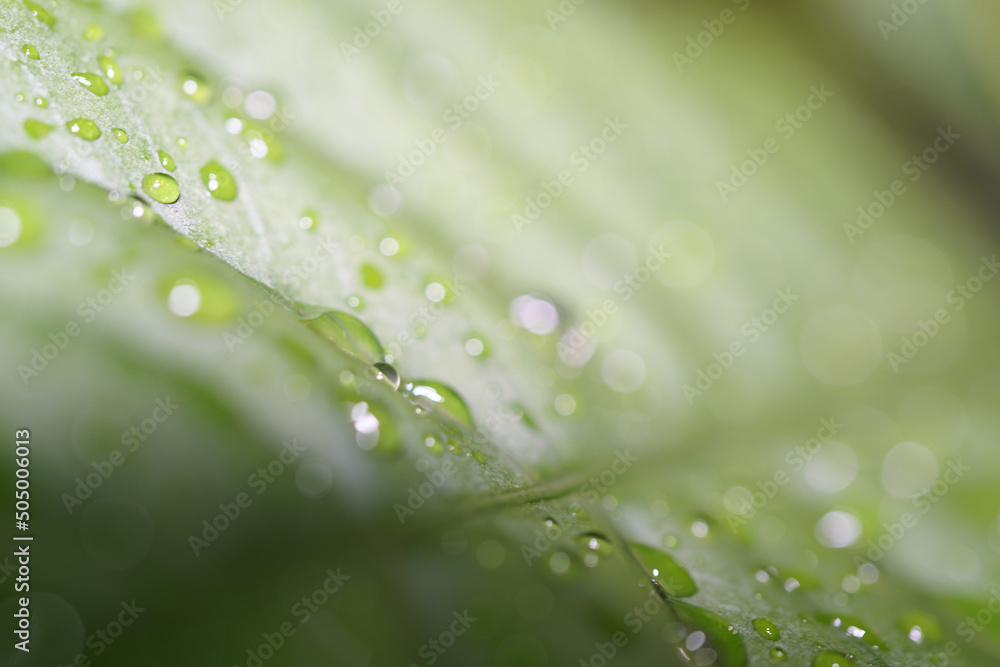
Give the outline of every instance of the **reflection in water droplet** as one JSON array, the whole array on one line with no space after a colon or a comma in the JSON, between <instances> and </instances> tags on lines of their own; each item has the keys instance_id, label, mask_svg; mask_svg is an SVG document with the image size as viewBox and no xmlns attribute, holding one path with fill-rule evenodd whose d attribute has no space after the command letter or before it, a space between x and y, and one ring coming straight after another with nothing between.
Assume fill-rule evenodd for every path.
<instances>
[{"instance_id":1,"label":"reflection in water droplet","mask_svg":"<svg viewBox=\"0 0 1000 667\"><path fill-rule=\"evenodd\" d=\"M400 378L397 371L390 364L383 362L374 363L374 368L377 370L376 379L385 382L395 390L400 386Z\"/></svg>"},{"instance_id":2,"label":"reflection in water droplet","mask_svg":"<svg viewBox=\"0 0 1000 667\"><path fill-rule=\"evenodd\" d=\"M469 428L473 428L473 420L467 405L458 393L443 383L423 380L416 380L406 385L405 392L417 406L429 411L445 416L460 425Z\"/></svg>"},{"instance_id":3,"label":"reflection in water droplet","mask_svg":"<svg viewBox=\"0 0 1000 667\"><path fill-rule=\"evenodd\" d=\"M142 182L142 188L146 194L156 201L166 204L171 204L175 202L179 199L179 187L176 181L172 176L162 173L155 173L145 176Z\"/></svg>"},{"instance_id":4,"label":"reflection in water droplet","mask_svg":"<svg viewBox=\"0 0 1000 667\"><path fill-rule=\"evenodd\" d=\"M100 76L93 74L76 72L71 75L79 84L97 96L104 96L108 94L109 90L108 86Z\"/></svg>"},{"instance_id":5,"label":"reflection in water droplet","mask_svg":"<svg viewBox=\"0 0 1000 667\"><path fill-rule=\"evenodd\" d=\"M176 166L174 161L172 157L168 154L163 151L158 151L157 154L159 163L163 166L162 167L171 172L175 170Z\"/></svg>"},{"instance_id":6,"label":"reflection in water droplet","mask_svg":"<svg viewBox=\"0 0 1000 667\"><path fill-rule=\"evenodd\" d=\"M898 622L898 626L907 636L914 643L920 644L926 641L936 645L944 641L944 633L938 621L932 616L924 612L915 610L902 615Z\"/></svg>"},{"instance_id":7,"label":"reflection in water droplet","mask_svg":"<svg viewBox=\"0 0 1000 667\"><path fill-rule=\"evenodd\" d=\"M754 629L763 638L774 641L780 639L780 631L774 622L766 618L755 618L752 623Z\"/></svg>"},{"instance_id":8,"label":"reflection in water droplet","mask_svg":"<svg viewBox=\"0 0 1000 667\"><path fill-rule=\"evenodd\" d=\"M66 123L67 129L74 135L82 139L89 141L93 141L101 136L100 128L91 120L84 118L77 118Z\"/></svg>"},{"instance_id":9,"label":"reflection in water droplet","mask_svg":"<svg viewBox=\"0 0 1000 667\"><path fill-rule=\"evenodd\" d=\"M50 27L54 26L55 19L52 15L40 6L30 0L25 0L24 4L38 21Z\"/></svg>"},{"instance_id":10,"label":"reflection in water droplet","mask_svg":"<svg viewBox=\"0 0 1000 667\"><path fill-rule=\"evenodd\" d=\"M859 618L855 616L842 614L817 614L817 619L832 626L841 630L850 636L855 638L860 639L871 646L878 648L886 648L885 642L882 639L869 625Z\"/></svg>"},{"instance_id":11,"label":"reflection in water droplet","mask_svg":"<svg viewBox=\"0 0 1000 667\"><path fill-rule=\"evenodd\" d=\"M301 317L313 330L351 355L371 365L385 361L385 352L377 338L365 324L351 314L333 310L323 310L301 304L295 304Z\"/></svg>"},{"instance_id":12,"label":"reflection in water droplet","mask_svg":"<svg viewBox=\"0 0 1000 667\"><path fill-rule=\"evenodd\" d=\"M101 55L96 58L101 68L101 71L113 84L118 85L122 84L124 78L122 69L112 57L108 55Z\"/></svg>"},{"instance_id":13,"label":"reflection in water droplet","mask_svg":"<svg viewBox=\"0 0 1000 667\"><path fill-rule=\"evenodd\" d=\"M688 572L668 554L652 547L634 543L630 545L638 558L651 574L656 584L673 597L687 597L695 594L699 590Z\"/></svg>"},{"instance_id":14,"label":"reflection in water droplet","mask_svg":"<svg viewBox=\"0 0 1000 667\"><path fill-rule=\"evenodd\" d=\"M211 195L216 198L225 201L232 201L237 196L237 188L235 180L229 171L216 161L213 160L208 162L201 168L200 173L203 182Z\"/></svg>"},{"instance_id":15,"label":"reflection in water droplet","mask_svg":"<svg viewBox=\"0 0 1000 667\"><path fill-rule=\"evenodd\" d=\"M42 109L47 108L49 104L47 99L43 97L39 96L34 99L35 106Z\"/></svg>"},{"instance_id":16,"label":"reflection in water droplet","mask_svg":"<svg viewBox=\"0 0 1000 667\"><path fill-rule=\"evenodd\" d=\"M787 658L787 652L783 649L779 647L773 647L770 651L770 656L774 659L780 661L785 661Z\"/></svg>"},{"instance_id":17,"label":"reflection in water droplet","mask_svg":"<svg viewBox=\"0 0 1000 667\"><path fill-rule=\"evenodd\" d=\"M23 44L21 51L27 58L35 60L39 60L40 57L36 47L31 44Z\"/></svg>"},{"instance_id":18,"label":"reflection in water droplet","mask_svg":"<svg viewBox=\"0 0 1000 667\"><path fill-rule=\"evenodd\" d=\"M129 138L127 132L120 128L113 128L112 133L119 142L123 144L128 142Z\"/></svg>"}]
</instances>

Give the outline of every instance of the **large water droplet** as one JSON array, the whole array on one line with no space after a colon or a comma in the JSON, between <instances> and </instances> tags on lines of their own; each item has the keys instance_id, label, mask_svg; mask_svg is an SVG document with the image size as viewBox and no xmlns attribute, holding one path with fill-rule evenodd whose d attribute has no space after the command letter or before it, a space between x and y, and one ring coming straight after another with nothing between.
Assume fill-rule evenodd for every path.
<instances>
[{"instance_id":1,"label":"large water droplet","mask_svg":"<svg viewBox=\"0 0 1000 667\"><path fill-rule=\"evenodd\" d=\"M115 85L120 85L124 79L123 71L114 58L109 55L99 55L97 61L103 74Z\"/></svg>"},{"instance_id":2,"label":"large water droplet","mask_svg":"<svg viewBox=\"0 0 1000 667\"><path fill-rule=\"evenodd\" d=\"M84 118L77 118L66 123L67 129L74 135L82 139L89 141L93 141L99 138L101 134L100 130L96 124L92 120Z\"/></svg>"},{"instance_id":3,"label":"large water droplet","mask_svg":"<svg viewBox=\"0 0 1000 667\"><path fill-rule=\"evenodd\" d=\"M812 667L856 667L855 663L842 654L829 651L822 651L813 659Z\"/></svg>"},{"instance_id":4,"label":"large water droplet","mask_svg":"<svg viewBox=\"0 0 1000 667\"><path fill-rule=\"evenodd\" d=\"M24 0L25 5L37 20L51 28L55 22L55 18L39 5L29 0Z\"/></svg>"},{"instance_id":5,"label":"large water droplet","mask_svg":"<svg viewBox=\"0 0 1000 667\"><path fill-rule=\"evenodd\" d=\"M28 135L35 139L39 139L47 135L53 128L52 126L40 121L33 119L27 119L24 124L24 129Z\"/></svg>"},{"instance_id":6,"label":"large water droplet","mask_svg":"<svg viewBox=\"0 0 1000 667\"><path fill-rule=\"evenodd\" d=\"M377 370L376 379L386 382L394 390L398 389L400 382L400 378L398 372L390 364L383 362L374 363L374 368Z\"/></svg>"},{"instance_id":7,"label":"large water droplet","mask_svg":"<svg viewBox=\"0 0 1000 667\"><path fill-rule=\"evenodd\" d=\"M424 380L416 380L406 385L405 392L418 407L423 409L446 417L455 423L470 429L474 427L473 420L467 405L457 392L443 383Z\"/></svg>"},{"instance_id":8,"label":"large water droplet","mask_svg":"<svg viewBox=\"0 0 1000 667\"><path fill-rule=\"evenodd\" d=\"M323 310L300 304L295 304L301 317L311 328L322 336L353 356L371 365L385 361L385 352L377 338L366 325L354 316L344 312L333 310Z\"/></svg>"},{"instance_id":9,"label":"large water droplet","mask_svg":"<svg viewBox=\"0 0 1000 667\"><path fill-rule=\"evenodd\" d=\"M163 173L155 173L145 176L142 182L142 187L145 193L156 201L166 204L171 204L177 201L179 197L179 187L175 179L170 175Z\"/></svg>"},{"instance_id":10,"label":"large water droplet","mask_svg":"<svg viewBox=\"0 0 1000 667\"><path fill-rule=\"evenodd\" d=\"M237 196L237 188L236 183L232 175L221 164L213 160L207 163L201 168L200 173L203 181L210 194L216 198L225 201L232 201Z\"/></svg>"},{"instance_id":11,"label":"large water droplet","mask_svg":"<svg viewBox=\"0 0 1000 667\"><path fill-rule=\"evenodd\" d=\"M128 142L129 137L126 131L120 128L113 128L112 131L113 134L118 141L123 144Z\"/></svg>"},{"instance_id":12,"label":"large water droplet","mask_svg":"<svg viewBox=\"0 0 1000 667\"><path fill-rule=\"evenodd\" d=\"M780 631L774 622L766 618L755 618L752 623L754 630L763 638L774 641L780 639Z\"/></svg>"},{"instance_id":13,"label":"large water droplet","mask_svg":"<svg viewBox=\"0 0 1000 667\"><path fill-rule=\"evenodd\" d=\"M170 155L163 151L157 151L158 160L163 167L169 171L174 171L176 167L175 163L173 159Z\"/></svg>"},{"instance_id":14,"label":"large water droplet","mask_svg":"<svg viewBox=\"0 0 1000 667\"><path fill-rule=\"evenodd\" d=\"M631 546L636 555L652 575L655 584L674 597L687 597L695 594L699 590L688 572L668 554L655 548L644 545L632 543Z\"/></svg>"},{"instance_id":15,"label":"large water droplet","mask_svg":"<svg viewBox=\"0 0 1000 667\"><path fill-rule=\"evenodd\" d=\"M35 60L39 60L40 57L37 48L31 44L27 43L22 46L21 52L28 58Z\"/></svg>"},{"instance_id":16,"label":"large water droplet","mask_svg":"<svg viewBox=\"0 0 1000 667\"><path fill-rule=\"evenodd\" d=\"M75 72L71 75L79 84L97 96L104 96L108 94L109 88L106 82L99 76L95 74Z\"/></svg>"},{"instance_id":17,"label":"large water droplet","mask_svg":"<svg viewBox=\"0 0 1000 667\"><path fill-rule=\"evenodd\" d=\"M712 647L718 655L719 660L718 664L727 667L742 667L746 665L748 660L747 652L742 640L734 631L731 624L721 617L702 608L680 601L674 601L672 604L680 620L690 627L705 633Z\"/></svg>"}]
</instances>

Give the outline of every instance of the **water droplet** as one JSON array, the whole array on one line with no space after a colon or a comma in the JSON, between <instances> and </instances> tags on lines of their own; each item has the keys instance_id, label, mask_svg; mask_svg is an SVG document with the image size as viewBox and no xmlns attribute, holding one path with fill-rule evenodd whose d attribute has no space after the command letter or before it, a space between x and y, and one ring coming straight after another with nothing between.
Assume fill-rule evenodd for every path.
<instances>
[{"instance_id":1,"label":"water droplet","mask_svg":"<svg viewBox=\"0 0 1000 667\"><path fill-rule=\"evenodd\" d=\"M214 160L208 162L201 168L200 173L203 181L206 187L212 196L223 201L231 201L236 198L237 190L236 183L232 175L220 164Z\"/></svg>"},{"instance_id":2,"label":"water droplet","mask_svg":"<svg viewBox=\"0 0 1000 667\"><path fill-rule=\"evenodd\" d=\"M432 381L416 380L406 385L406 394L418 407L444 416L456 423L469 429L473 428L473 421L469 408L457 392L443 383Z\"/></svg>"},{"instance_id":3,"label":"water droplet","mask_svg":"<svg viewBox=\"0 0 1000 667\"><path fill-rule=\"evenodd\" d=\"M316 332L343 350L369 364L385 361L385 352L377 338L365 324L351 314L333 310L321 310L298 304L297 307L303 320Z\"/></svg>"},{"instance_id":4,"label":"water droplet","mask_svg":"<svg viewBox=\"0 0 1000 667\"><path fill-rule=\"evenodd\" d=\"M122 144L127 143L129 138L127 132L120 128L113 128L112 132L116 139Z\"/></svg>"},{"instance_id":5,"label":"water droplet","mask_svg":"<svg viewBox=\"0 0 1000 667\"><path fill-rule=\"evenodd\" d=\"M24 129L28 135L35 139L39 139L47 135L53 128L52 126L40 121L33 119L27 119L24 124Z\"/></svg>"},{"instance_id":6,"label":"water droplet","mask_svg":"<svg viewBox=\"0 0 1000 667\"><path fill-rule=\"evenodd\" d=\"M34 103L36 107L43 109L48 107L49 103L47 99L43 97L39 96L34 99Z\"/></svg>"},{"instance_id":7,"label":"water droplet","mask_svg":"<svg viewBox=\"0 0 1000 667\"><path fill-rule=\"evenodd\" d=\"M702 608L680 601L674 601L672 604L679 619L687 625L704 633L719 659L717 664L729 667L744 667L748 661L747 651L739 635L734 631L733 626L721 617Z\"/></svg>"},{"instance_id":8,"label":"water droplet","mask_svg":"<svg viewBox=\"0 0 1000 667\"><path fill-rule=\"evenodd\" d=\"M464 346L466 353L474 357L482 357L486 349L483 340L479 337L474 336L466 339Z\"/></svg>"},{"instance_id":9,"label":"water droplet","mask_svg":"<svg viewBox=\"0 0 1000 667\"><path fill-rule=\"evenodd\" d=\"M175 163L172 157L168 154L163 151L157 151L158 160L163 167L169 171L174 171L176 167Z\"/></svg>"},{"instance_id":10,"label":"water droplet","mask_svg":"<svg viewBox=\"0 0 1000 667\"><path fill-rule=\"evenodd\" d=\"M668 554L655 548L638 544L630 544L635 554L652 575L655 583L673 597L687 597L695 594L699 590L688 572Z\"/></svg>"},{"instance_id":11,"label":"water droplet","mask_svg":"<svg viewBox=\"0 0 1000 667\"><path fill-rule=\"evenodd\" d=\"M120 85L124 79L123 71L114 58L108 55L99 55L97 61L103 74L115 85Z\"/></svg>"},{"instance_id":12,"label":"water droplet","mask_svg":"<svg viewBox=\"0 0 1000 667\"><path fill-rule=\"evenodd\" d=\"M829 624L836 628L840 629L850 636L860 639L871 646L878 648L886 648L885 643L878 634L874 632L870 626L858 617L840 614L833 615L829 614L817 614L816 616L819 621Z\"/></svg>"},{"instance_id":13,"label":"water droplet","mask_svg":"<svg viewBox=\"0 0 1000 667\"><path fill-rule=\"evenodd\" d=\"M35 60L39 60L40 57L37 48L31 44L27 43L22 46L21 52L28 58Z\"/></svg>"},{"instance_id":14,"label":"water droplet","mask_svg":"<svg viewBox=\"0 0 1000 667\"><path fill-rule=\"evenodd\" d=\"M156 201L166 204L171 204L177 201L179 197L179 187L175 179L170 175L163 173L154 173L144 177L142 183L142 187L145 193Z\"/></svg>"},{"instance_id":15,"label":"water droplet","mask_svg":"<svg viewBox=\"0 0 1000 667\"><path fill-rule=\"evenodd\" d=\"M307 230L313 229L315 228L318 217L315 211L308 210L303 212L298 221L298 225L300 229Z\"/></svg>"},{"instance_id":16,"label":"water droplet","mask_svg":"<svg viewBox=\"0 0 1000 667\"><path fill-rule=\"evenodd\" d=\"M15 101L19 103L22 103L26 101L27 97L22 93L19 93L15 94Z\"/></svg>"},{"instance_id":17,"label":"water droplet","mask_svg":"<svg viewBox=\"0 0 1000 667\"><path fill-rule=\"evenodd\" d=\"M427 435L424 439L423 443L426 448L433 453L439 455L444 452L444 446L440 440L432 435Z\"/></svg>"},{"instance_id":18,"label":"water droplet","mask_svg":"<svg viewBox=\"0 0 1000 667\"><path fill-rule=\"evenodd\" d=\"M379 244L380 253L388 257L394 256L400 251L400 245L398 241L391 237L386 237L381 240Z\"/></svg>"},{"instance_id":19,"label":"water droplet","mask_svg":"<svg viewBox=\"0 0 1000 667\"><path fill-rule=\"evenodd\" d=\"M188 143L187 139L184 137L178 137L176 141L178 146L183 150L187 150Z\"/></svg>"},{"instance_id":20,"label":"water droplet","mask_svg":"<svg viewBox=\"0 0 1000 667\"><path fill-rule=\"evenodd\" d=\"M822 651L813 659L812 667L856 667L855 663L842 654L829 651Z\"/></svg>"},{"instance_id":21,"label":"water droplet","mask_svg":"<svg viewBox=\"0 0 1000 667\"><path fill-rule=\"evenodd\" d=\"M397 390L400 384L400 378L397 371L390 364L383 362L374 363L374 368L377 370L376 379L386 382L390 386L395 390Z\"/></svg>"},{"instance_id":22,"label":"water droplet","mask_svg":"<svg viewBox=\"0 0 1000 667\"><path fill-rule=\"evenodd\" d=\"M104 96L108 94L109 90L108 86L104 80L99 76L95 74L75 72L71 76L82 86L97 96Z\"/></svg>"},{"instance_id":23,"label":"water droplet","mask_svg":"<svg viewBox=\"0 0 1000 667\"><path fill-rule=\"evenodd\" d=\"M401 450L401 442L396 425L388 410L380 404L374 403L361 402L354 405L351 410L350 416L356 432L356 442L360 448L389 457L397 455Z\"/></svg>"},{"instance_id":24,"label":"water droplet","mask_svg":"<svg viewBox=\"0 0 1000 667\"><path fill-rule=\"evenodd\" d=\"M560 394L555 399L553 405L554 408L557 413L562 416L570 416L575 412L577 404L575 399L572 395L566 394Z\"/></svg>"},{"instance_id":25,"label":"water droplet","mask_svg":"<svg viewBox=\"0 0 1000 667\"><path fill-rule=\"evenodd\" d=\"M71 133L80 138L89 141L93 141L101 136L100 128L91 120L84 118L77 118L66 123L66 127Z\"/></svg>"},{"instance_id":26,"label":"water droplet","mask_svg":"<svg viewBox=\"0 0 1000 667\"><path fill-rule=\"evenodd\" d=\"M211 88L202 78L192 73L189 73L181 78L181 89L184 94L197 103L201 104L207 102L211 97Z\"/></svg>"},{"instance_id":27,"label":"water droplet","mask_svg":"<svg viewBox=\"0 0 1000 667\"><path fill-rule=\"evenodd\" d=\"M84 30L83 35L84 38L89 41L97 41L103 38L105 33L102 27L96 24L91 24Z\"/></svg>"},{"instance_id":28,"label":"water droplet","mask_svg":"<svg viewBox=\"0 0 1000 667\"><path fill-rule=\"evenodd\" d=\"M752 621L753 629L763 638L774 641L780 639L780 631L774 622L766 618L757 618Z\"/></svg>"},{"instance_id":29,"label":"water droplet","mask_svg":"<svg viewBox=\"0 0 1000 667\"><path fill-rule=\"evenodd\" d=\"M926 641L936 645L943 642L945 637L941 627L936 619L928 614L920 611L911 611L901 616L898 622L898 627L915 643L920 644Z\"/></svg>"},{"instance_id":30,"label":"water droplet","mask_svg":"<svg viewBox=\"0 0 1000 667\"><path fill-rule=\"evenodd\" d=\"M588 567L595 567L599 562L601 558L605 558L611 556L614 552L613 544L602 534L595 532L589 532L579 535L577 538L578 542L582 545L585 550L583 557L584 564Z\"/></svg>"},{"instance_id":31,"label":"water droplet","mask_svg":"<svg viewBox=\"0 0 1000 667\"><path fill-rule=\"evenodd\" d=\"M364 263L361 268L361 278L364 285L373 289L378 289L382 287L383 283L383 277L380 271L375 267L368 263Z\"/></svg>"},{"instance_id":32,"label":"water droplet","mask_svg":"<svg viewBox=\"0 0 1000 667\"><path fill-rule=\"evenodd\" d=\"M770 656L774 659L778 661L785 661L787 658L787 652L783 649L779 647L773 647L770 651Z\"/></svg>"},{"instance_id":33,"label":"water droplet","mask_svg":"<svg viewBox=\"0 0 1000 667\"><path fill-rule=\"evenodd\" d=\"M360 296L354 295L350 295L346 300L348 306L356 310L362 309L364 303Z\"/></svg>"},{"instance_id":34,"label":"water droplet","mask_svg":"<svg viewBox=\"0 0 1000 667\"><path fill-rule=\"evenodd\" d=\"M37 20L51 28L55 22L55 18L39 5L29 0L24 0L25 5Z\"/></svg>"}]
</instances>

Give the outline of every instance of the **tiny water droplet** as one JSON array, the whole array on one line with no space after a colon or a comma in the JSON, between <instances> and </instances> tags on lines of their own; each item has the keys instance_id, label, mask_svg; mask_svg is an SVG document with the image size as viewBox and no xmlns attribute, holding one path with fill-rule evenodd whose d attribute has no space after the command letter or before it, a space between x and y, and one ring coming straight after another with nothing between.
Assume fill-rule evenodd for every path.
<instances>
[{"instance_id":1,"label":"tiny water droplet","mask_svg":"<svg viewBox=\"0 0 1000 667\"><path fill-rule=\"evenodd\" d=\"M113 134L118 141L123 144L128 142L129 138L127 132L120 128L113 128L112 131Z\"/></svg>"},{"instance_id":2,"label":"tiny water droplet","mask_svg":"<svg viewBox=\"0 0 1000 667\"><path fill-rule=\"evenodd\" d=\"M108 55L99 55L97 61L103 74L115 85L120 85L124 79L123 71L114 58Z\"/></svg>"},{"instance_id":3,"label":"tiny water droplet","mask_svg":"<svg viewBox=\"0 0 1000 667\"><path fill-rule=\"evenodd\" d=\"M376 379L386 382L390 386L395 390L399 389L400 382L400 378L397 371L390 364L383 362L374 363L374 368L377 370Z\"/></svg>"},{"instance_id":4,"label":"tiny water droplet","mask_svg":"<svg viewBox=\"0 0 1000 667\"><path fill-rule=\"evenodd\" d=\"M38 21L50 27L54 26L55 18L50 13L37 4L29 0L25 0L24 4Z\"/></svg>"},{"instance_id":5,"label":"tiny water droplet","mask_svg":"<svg viewBox=\"0 0 1000 667\"><path fill-rule=\"evenodd\" d=\"M752 623L754 630L763 638L774 641L780 639L780 631L774 622L769 619L761 617L753 620Z\"/></svg>"},{"instance_id":6,"label":"tiny water droplet","mask_svg":"<svg viewBox=\"0 0 1000 667\"><path fill-rule=\"evenodd\" d=\"M310 209L302 213L298 220L298 226L304 230L310 230L315 228L318 217L316 213Z\"/></svg>"},{"instance_id":7,"label":"tiny water droplet","mask_svg":"<svg viewBox=\"0 0 1000 667\"><path fill-rule=\"evenodd\" d=\"M656 548L634 543L629 543L635 554L652 575L654 583L673 597L688 597L695 594L699 590L688 572L668 554Z\"/></svg>"},{"instance_id":8,"label":"tiny water droplet","mask_svg":"<svg viewBox=\"0 0 1000 667\"><path fill-rule=\"evenodd\" d=\"M104 96L108 94L109 88L106 82L99 75L88 73L75 72L70 76L82 86L97 96Z\"/></svg>"},{"instance_id":9,"label":"tiny water droplet","mask_svg":"<svg viewBox=\"0 0 1000 667\"><path fill-rule=\"evenodd\" d=\"M24 124L24 128L27 134L34 139L39 139L47 135L53 128L52 126L40 121L33 119L27 119Z\"/></svg>"},{"instance_id":10,"label":"tiny water droplet","mask_svg":"<svg viewBox=\"0 0 1000 667\"><path fill-rule=\"evenodd\" d=\"M189 73L181 78L181 89L184 94L197 103L201 104L207 102L211 97L211 88L203 78L191 73Z\"/></svg>"},{"instance_id":11,"label":"tiny water droplet","mask_svg":"<svg viewBox=\"0 0 1000 667\"><path fill-rule=\"evenodd\" d=\"M424 446L430 451L435 454L440 454L444 452L444 447L440 440L432 435L427 435L424 439Z\"/></svg>"},{"instance_id":12,"label":"tiny water droplet","mask_svg":"<svg viewBox=\"0 0 1000 667\"><path fill-rule=\"evenodd\" d=\"M43 97L39 96L34 99L34 104L39 108L43 109L48 107L49 103L47 99Z\"/></svg>"},{"instance_id":13,"label":"tiny water droplet","mask_svg":"<svg viewBox=\"0 0 1000 667\"><path fill-rule=\"evenodd\" d=\"M171 204L175 202L179 199L179 187L175 179L170 175L163 173L155 173L145 176L142 182L142 187L146 194L156 201L166 204Z\"/></svg>"},{"instance_id":14,"label":"tiny water droplet","mask_svg":"<svg viewBox=\"0 0 1000 667\"><path fill-rule=\"evenodd\" d=\"M187 139L184 137L178 137L176 141L178 146L183 150L186 150L188 143Z\"/></svg>"},{"instance_id":15,"label":"tiny water droplet","mask_svg":"<svg viewBox=\"0 0 1000 667\"><path fill-rule=\"evenodd\" d=\"M22 103L26 101L27 97L22 93L19 93L15 94L15 101L19 103Z\"/></svg>"},{"instance_id":16,"label":"tiny water droplet","mask_svg":"<svg viewBox=\"0 0 1000 667\"><path fill-rule=\"evenodd\" d=\"M34 60L39 60L40 56L38 51L36 47L29 43L27 43L22 46L21 52L28 58Z\"/></svg>"},{"instance_id":17,"label":"tiny water droplet","mask_svg":"<svg viewBox=\"0 0 1000 667\"><path fill-rule=\"evenodd\" d=\"M885 643L879 635L866 623L861 619L855 616L844 614L816 614L818 620L841 630L850 636L855 638L860 639L871 646L878 648L886 648Z\"/></svg>"},{"instance_id":18,"label":"tiny water droplet","mask_svg":"<svg viewBox=\"0 0 1000 667\"><path fill-rule=\"evenodd\" d=\"M855 663L842 654L830 651L822 651L813 659L812 667L856 667Z\"/></svg>"},{"instance_id":19,"label":"tiny water droplet","mask_svg":"<svg viewBox=\"0 0 1000 667\"><path fill-rule=\"evenodd\" d=\"M162 167L169 171L174 171L176 167L175 163L173 159L170 155L163 151L158 151L157 154L159 163L163 166Z\"/></svg>"},{"instance_id":20,"label":"tiny water droplet","mask_svg":"<svg viewBox=\"0 0 1000 667\"><path fill-rule=\"evenodd\" d=\"M213 160L208 162L201 168L200 173L203 181L210 194L216 198L225 201L232 201L237 196L237 188L235 180L228 170L216 161Z\"/></svg>"},{"instance_id":21,"label":"tiny water droplet","mask_svg":"<svg viewBox=\"0 0 1000 667\"><path fill-rule=\"evenodd\" d=\"M466 339L464 346L466 353L474 357L481 357L484 353L486 349L485 344L481 338L476 336Z\"/></svg>"},{"instance_id":22,"label":"tiny water droplet","mask_svg":"<svg viewBox=\"0 0 1000 667\"><path fill-rule=\"evenodd\" d=\"M945 635L938 621L932 616L924 612L915 610L904 614L898 620L898 627L914 643L921 644L926 641L934 644L938 644L944 641Z\"/></svg>"},{"instance_id":23,"label":"tiny water droplet","mask_svg":"<svg viewBox=\"0 0 1000 667\"><path fill-rule=\"evenodd\" d=\"M472 417L468 407L465 402L455 390L440 382L421 380L416 380L406 385L406 395L420 408L440 414L450 419L455 423L470 429L474 426Z\"/></svg>"},{"instance_id":24,"label":"tiny water droplet","mask_svg":"<svg viewBox=\"0 0 1000 667\"><path fill-rule=\"evenodd\" d=\"M588 567L594 567L599 564L601 558L605 558L611 556L614 552L613 544L603 535L593 531L582 534L577 537L577 541L582 545L585 550L583 557L584 564Z\"/></svg>"},{"instance_id":25,"label":"tiny water droplet","mask_svg":"<svg viewBox=\"0 0 1000 667\"><path fill-rule=\"evenodd\" d=\"M96 24L91 24L84 30L83 35L84 38L89 41L97 41L103 38L105 33L102 27Z\"/></svg>"},{"instance_id":26,"label":"tiny water droplet","mask_svg":"<svg viewBox=\"0 0 1000 667\"><path fill-rule=\"evenodd\" d=\"M354 309L358 310L362 308L364 304L363 300L359 296L355 295L351 295L346 299L347 305Z\"/></svg>"},{"instance_id":27,"label":"tiny water droplet","mask_svg":"<svg viewBox=\"0 0 1000 667\"><path fill-rule=\"evenodd\" d=\"M787 654L785 650L779 647L773 647L770 651L770 656L774 659L780 661L785 661L787 658Z\"/></svg>"},{"instance_id":28,"label":"tiny water droplet","mask_svg":"<svg viewBox=\"0 0 1000 667\"><path fill-rule=\"evenodd\" d=\"M100 130L96 124L92 120L84 118L77 118L66 123L67 129L74 135L82 139L89 141L93 141L101 136Z\"/></svg>"}]
</instances>

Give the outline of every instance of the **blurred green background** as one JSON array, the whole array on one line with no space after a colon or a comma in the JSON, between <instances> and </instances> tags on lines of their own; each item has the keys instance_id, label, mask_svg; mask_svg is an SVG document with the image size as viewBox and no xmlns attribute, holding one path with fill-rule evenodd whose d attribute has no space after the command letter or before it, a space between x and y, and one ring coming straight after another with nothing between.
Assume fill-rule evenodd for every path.
<instances>
[{"instance_id":1,"label":"blurred green background","mask_svg":"<svg viewBox=\"0 0 1000 667\"><path fill-rule=\"evenodd\" d=\"M603 2L501 3L191 0L149 4L3 1L0 37L0 273L4 508L14 512L15 430L31 429L31 653L3 645L2 665L716 665L990 665L1000 663L998 462L1000 355L997 345L998 10L973 2ZM14 628L16 561L13 541L0 552L1 609ZM235 197L219 197L203 170L214 159L232 175ZM142 185L150 173L177 179L180 198L173 204ZM92 119L101 136L87 142L72 123Z\"/></svg>"}]
</instances>

